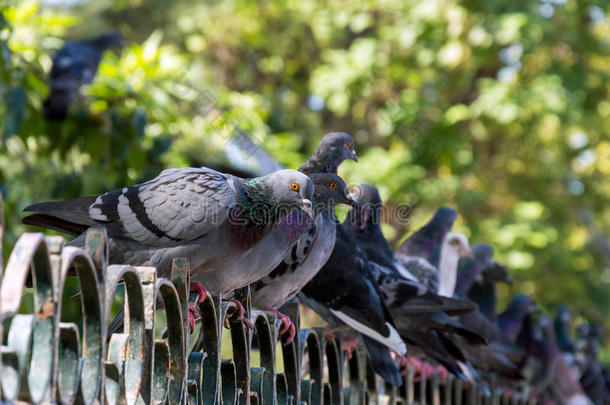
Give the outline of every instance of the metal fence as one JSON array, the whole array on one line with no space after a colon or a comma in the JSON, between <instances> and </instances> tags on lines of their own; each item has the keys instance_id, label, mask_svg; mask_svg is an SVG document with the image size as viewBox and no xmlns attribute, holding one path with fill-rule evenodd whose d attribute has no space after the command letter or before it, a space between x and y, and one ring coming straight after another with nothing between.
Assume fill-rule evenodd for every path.
<instances>
[{"instance_id":1,"label":"metal fence","mask_svg":"<svg viewBox=\"0 0 610 405\"><path fill-rule=\"evenodd\" d=\"M278 344L280 321L272 314L257 311L248 312L255 326L252 330L230 315L237 311L234 303L209 296L199 306L202 316L202 326L196 334L190 335L187 314L188 263L184 260L174 260L171 280L157 277L154 268L108 264L106 238L103 230L93 229L88 232L85 250L65 245L61 237L46 237L40 233L24 233L14 247L2 276L0 291L0 312L2 333L0 387L3 402L103 404L154 404L265 405L326 404L330 405L407 404L527 404L536 402L523 389L509 397L498 385L498 379L491 375L488 380L492 395L484 398L472 385L467 388L451 378L442 386L437 377L415 383L412 370L405 377L405 384L399 388L384 385L373 373L361 347L349 360L343 351L340 337L329 338L322 329L300 329L298 305L289 303L281 310L291 317L297 328L296 338L291 344ZM62 302L68 271L74 271L80 283L82 316L76 323L62 320ZM126 308L124 333L107 334L112 301L120 283L124 283ZM31 279L34 311L19 313L25 285ZM231 358L223 359L221 353L225 318L230 332ZM238 297L249 311L248 288L237 292ZM159 319L166 321L165 332L157 333ZM255 354L260 364L252 366ZM0 248L3 227L0 222Z\"/></svg>"}]
</instances>

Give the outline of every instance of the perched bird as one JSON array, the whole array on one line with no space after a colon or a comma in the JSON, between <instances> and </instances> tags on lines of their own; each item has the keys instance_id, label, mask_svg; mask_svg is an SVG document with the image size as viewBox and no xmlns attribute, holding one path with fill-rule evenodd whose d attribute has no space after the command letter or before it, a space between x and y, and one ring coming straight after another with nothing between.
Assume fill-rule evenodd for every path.
<instances>
[{"instance_id":1,"label":"perched bird","mask_svg":"<svg viewBox=\"0 0 610 405\"><path fill-rule=\"evenodd\" d=\"M391 384L401 385L402 378L387 349L382 349L381 344L403 356L406 352L406 346L395 327L391 316L384 303L382 295L368 270L368 257L355 238L341 226L337 224L335 245L330 257L326 263L304 288L298 294L302 301L317 312L333 328L345 323L364 336L363 341L371 359L374 371Z\"/></svg>"},{"instance_id":2,"label":"perched bird","mask_svg":"<svg viewBox=\"0 0 610 405\"><path fill-rule=\"evenodd\" d=\"M524 321L527 318L538 312L538 308L533 299L525 294L516 294L511 300L503 312L498 315L497 320L497 324L500 331L512 342L516 341Z\"/></svg>"},{"instance_id":3,"label":"perched bird","mask_svg":"<svg viewBox=\"0 0 610 405\"><path fill-rule=\"evenodd\" d=\"M313 155L301 166L300 171L312 176L316 173L326 173L330 180L316 188L316 192L324 193L328 198L329 203L324 206L320 205L314 221L307 224L306 230L300 229L299 239L286 238L273 244L273 246L285 246L285 241L290 244L288 249L276 249L276 253L282 256L279 261L272 262L273 268L265 277L251 285L252 303L256 308L274 311L283 320L284 328L288 327L294 330L289 318L278 312L277 308L296 295L299 290L314 276L328 259L334 247L335 239L336 220L334 210L335 205L341 203L353 205L353 200L346 196L349 192L346 185L337 175L338 166L346 159L357 160L353 139L348 133L333 132L324 136ZM295 223L299 212L295 211L285 221L291 220Z\"/></svg>"},{"instance_id":4,"label":"perched bird","mask_svg":"<svg viewBox=\"0 0 610 405\"><path fill-rule=\"evenodd\" d=\"M344 229L354 236L366 253L369 259L370 271L375 278L381 290L384 294L385 303L392 312L397 312L394 316L396 322L398 317L422 313L431 313L437 311L444 311L454 314L466 313L475 310L476 306L471 303L446 297L438 296L435 291L430 291L421 283L405 268L400 269L400 263L394 259L392 249L383 235L380 225L380 217L382 202L376 187L370 184L359 184L352 193L357 205L348 214L342 225ZM405 276L405 272L409 273Z\"/></svg>"},{"instance_id":5,"label":"perched bird","mask_svg":"<svg viewBox=\"0 0 610 405\"><path fill-rule=\"evenodd\" d=\"M123 47L123 35L116 30L91 39L66 42L54 57L49 79L50 94L44 102L44 115L46 120L65 120L73 96L79 92L80 87L91 82L95 76L104 51L112 47Z\"/></svg>"},{"instance_id":6,"label":"perched bird","mask_svg":"<svg viewBox=\"0 0 610 405\"><path fill-rule=\"evenodd\" d=\"M492 322L496 322L496 283L501 281L511 284L512 282L507 267L495 261L493 257L494 251L490 245L483 243L476 243L472 248L474 257L464 257L460 259L458 270L456 293L458 296L467 298L478 304L480 312L486 316Z\"/></svg>"},{"instance_id":7,"label":"perched bird","mask_svg":"<svg viewBox=\"0 0 610 405\"><path fill-rule=\"evenodd\" d=\"M431 220L424 226L414 233L406 240L400 246L397 253L410 257L420 257L424 259L434 266L438 268L441 255L441 251L440 247L446 235L451 229L457 217L457 213L454 209L447 207L441 207L436 212Z\"/></svg>"},{"instance_id":8,"label":"perched bird","mask_svg":"<svg viewBox=\"0 0 610 405\"><path fill-rule=\"evenodd\" d=\"M23 219L22 223L42 226L74 234L81 234L69 244L80 246L84 244L86 228L93 226L104 226L109 236L110 262L155 267L160 276L169 276L173 258L188 258L191 269L191 280L196 283L203 283L209 291L220 293L244 287L262 277L254 272L246 272L234 265L250 253L253 248L279 224L282 219L298 207L313 216L311 199L314 189L311 179L303 173L293 170L281 170L265 176L246 180L204 168L167 169L154 179L142 184L126 187L97 196L88 196L66 201L40 203L29 206L24 210L37 213Z\"/></svg>"}]
</instances>

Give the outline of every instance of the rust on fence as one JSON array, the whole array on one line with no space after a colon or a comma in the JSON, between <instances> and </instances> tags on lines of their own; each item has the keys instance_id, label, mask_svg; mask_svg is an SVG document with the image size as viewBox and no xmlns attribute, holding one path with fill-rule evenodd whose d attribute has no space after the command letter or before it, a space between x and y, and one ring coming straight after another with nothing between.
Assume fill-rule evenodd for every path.
<instances>
[{"instance_id":1,"label":"rust on fence","mask_svg":"<svg viewBox=\"0 0 610 405\"><path fill-rule=\"evenodd\" d=\"M299 305L291 302L281 309L297 325L297 335L292 343L278 345L281 322L274 314L250 310L248 288L236 292L254 324L253 331L231 316L235 304L218 296L209 296L199 304L201 327L191 336L188 323L189 269L186 260L174 260L171 279L158 278L154 268L109 264L105 232L101 229L88 230L85 249L65 245L61 237L46 237L40 233L23 233L14 247L2 274L0 289L0 315L3 340L0 352L0 390L3 402L111 404L280 405L450 404L528 404L534 400L523 390L508 399L492 375L488 379L492 395L484 398L472 385L466 387L452 378L442 385L437 378L414 383L412 371L407 374L401 388L386 385L374 375L362 347L348 359L343 351L340 337L329 338L322 329L299 329ZM81 319L76 322L62 320L62 304L65 284L69 273L74 272L80 284ZM113 299L121 283L125 294L124 332L107 336ZM32 278L33 312L19 313L26 281ZM231 358L222 359L223 326L226 319L230 330ZM256 349L261 364L253 368L252 355ZM2 245L3 227L0 217L0 249ZM157 333L158 323L166 325L162 333Z\"/></svg>"}]
</instances>

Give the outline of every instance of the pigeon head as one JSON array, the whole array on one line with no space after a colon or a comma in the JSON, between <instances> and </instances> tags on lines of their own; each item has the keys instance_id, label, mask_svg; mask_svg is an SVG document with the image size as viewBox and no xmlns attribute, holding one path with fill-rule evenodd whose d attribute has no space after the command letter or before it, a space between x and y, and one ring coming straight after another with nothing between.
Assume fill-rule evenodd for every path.
<instances>
[{"instance_id":1,"label":"pigeon head","mask_svg":"<svg viewBox=\"0 0 610 405\"><path fill-rule=\"evenodd\" d=\"M357 204L357 206L350 213L348 218L350 228L354 232L361 232L367 230L372 230L379 226L379 218L382 207L382 203L381 198L377 189L373 184L364 183L355 187L352 193L353 197Z\"/></svg>"},{"instance_id":2,"label":"pigeon head","mask_svg":"<svg viewBox=\"0 0 610 405\"><path fill-rule=\"evenodd\" d=\"M538 312L538 308L533 299L527 295L523 294L516 294L513 298L503 313L504 314L509 315L510 318L522 320L525 316L531 315Z\"/></svg>"},{"instance_id":3,"label":"pigeon head","mask_svg":"<svg viewBox=\"0 0 610 405\"><path fill-rule=\"evenodd\" d=\"M315 153L304 163L299 170L306 173L323 172L336 174L339 166L344 160L349 159L356 161L358 160L354 147L354 143L353 139L349 134L340 132L331 132L324 136L320 142Z\"/></svg>"},{"instance_id":4,"label":"pigeon head","mask_svg":"<svg viewBox=\"0 0 610 405\"><path fill-rule=\"evenodd\" d=\"M295 208L300 208L313 218L312 200L314 191L314 185L310 178L306 175L298 171L286 169L278 171L270 174L264 177L271 186L272 201L277 204L286 215Z\"/></svg>"},{"instance_id":5,"label":"pigeon head","mask_svg":"<svg viewBox=\"0 0 610 405\"><path fill-rule=\"evenodd\" d=\"M495 261L492 261L491 265L483 269L482 273L484 280L490 283L494 283L503 282L507 284L512 285L512 279L509 270L507 266L502 264Z\"/></svg>"},{"instance_id":6,"label":"pigeon head","mask_svg":"<svg viewBox=\"0 0 610 405\"><path fill-rule=\"evenodd\" d=\"M469 245L468 238L464 235L459 233L455 233L449 232L446 236L443 243L445 244L448 250L459 256L457 257L463 257L474 258L473 253Z\"/></svg>"},{"instance_id":7,"label":"pigeon head","mask_svg":"<svg viewBox=\"0 0 610 405\"><path fill-rule=\"evenodd\" d=\"M342 178L335 174L329 173L313 173L309 175L314 185L314 193L313 197L314 207L314 212L316 213L320 212L329 207L333 207L338 204L356 205L350 194L348 187Z\"/></svg>"},{"instance_id":8,"label":"pigeon head","mask_svg":"<svg viewBox=\"0 0 610 405\"><path fill-rule=\"evenodd\" d=\"M515 295L504 311L499 315L497 323L499 328L507 337L510 341L515 341L523 326L525 321L529 322L531 320L531 316L539 310L532 298L524 294L519 294Z\"/></svg>"},{"instance_id":9,"label":"pigeon head","mask_svg":"<svg viewBox=\"0 0 610 405\"><path fill-rule=\"evenodd\" d=\"M485 282L490 283L504 282L508 284L513 284L507 267L497 262L493 259L494 251L490 245L483 243L478 243L473 245L472 250L475 258L481 265L481 276Z\"/></svg>"}]
</instances>

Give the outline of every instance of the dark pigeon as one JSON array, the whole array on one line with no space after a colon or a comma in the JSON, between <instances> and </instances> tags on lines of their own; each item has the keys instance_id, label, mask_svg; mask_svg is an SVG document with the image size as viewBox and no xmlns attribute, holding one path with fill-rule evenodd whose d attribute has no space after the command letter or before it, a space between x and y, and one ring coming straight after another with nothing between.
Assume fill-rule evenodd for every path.
<instances>
[{"instance_id":1,"label":"dark pigeon","mask_svg":"<svg viewBox=\"0 0 610 405\"><path fill-rule=\"evenodd\" d=\"M401 355L406 354L406 346L395 327L391 316L384 303L382 295L368 270L368 257L355 238L339 225L336 226L336 241L331 256L322 268L301 291L299 295L302 301L317 312L332 327L345 324L371 339L364 340L365 344L375 342L375 348L366 348L371 352L375 352L381 344ZM389 374L385 368L373 370L378 373L387 381L395 385L401 385L401 379L399 370L395 367Z\"/></svg>"},{"instance_id":2,"label":"dark pigeon","mask_svg":"<svg viewBox=\"0 0 610 405\"><path fill-rule=\"evenodd\" d=\"M571 337L570 328L571 330L571 313L569 307L564 304L558 307L555 319L554 320L554 326L557 344L562 352L571 354L572 356L575 352L575 347Z\"/></svg>"},{"instance_id":3,"label":"dark pigeon","mask_svg":"<svg viewBox=\"0 0 610 405\"><path fill-rule=\"evenodd\" d=\"M467 298L478 304L480 312L484 314L492 322L496 322L496 283L502 281L508 283L512 283L507 267L497 262L493 259L494 250L490 245L483 243L478 243L472 246L473 258L464 257L460 259L458 270L458 278L456 290L456 295Z\"/></svg>"},{"instance_id":4,"label":"dark pigeon","mask_svg":"<svg viewBox=\"0 0 610 405\"><path fill-rule=\"evenodd\" d=\"M50 94L44 102L44 118L51 121L65 120L72 99L79 91L82 86L91 82L95 76L104 51L112 47L123 47L123 35L117 31L113 31L100 36L86 40L66 42L54 57L49 79Z\"/></svg>"}]
</instances>

